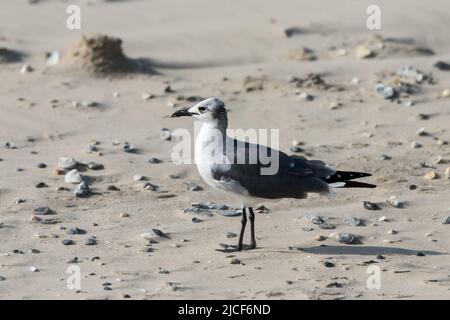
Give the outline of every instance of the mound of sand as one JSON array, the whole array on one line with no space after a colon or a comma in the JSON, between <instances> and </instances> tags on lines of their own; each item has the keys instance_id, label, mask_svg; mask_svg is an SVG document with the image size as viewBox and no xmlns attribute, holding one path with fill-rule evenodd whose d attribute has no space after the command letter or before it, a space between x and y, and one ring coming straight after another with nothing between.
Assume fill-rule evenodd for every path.
<instances>
[{"instance_id":1,"label":"mound of sand","mask_svg":"<svg viewBox=\"0 0 450 320\"><path fill-rule=\"evenodd\" d=\"M416 44L413 39L405 38L386 38L379 35L371 35L371 36L361 41L355 49L355 55L359 58L374 58L374 57L382 59L395 57L399 57L403 58L407 57L426 56L434 55L434 51L432 49Z\"/></svg>"},{"instance_id":2,"label":"mound of sand","mask_svg":"<svg viewBox=\"0 0 450 320\"><path fill-rule=\"evenodd\" d=\"M91 73L98 75L106 75L118 73L138 72L139 67L136 62L126 57L122 49L122 39L111 37L106 35L96 34L98 35L87 36L83 36L70 47L64 56L61 62L66 65L72 67Z\"/></svg>"}]
</instances>

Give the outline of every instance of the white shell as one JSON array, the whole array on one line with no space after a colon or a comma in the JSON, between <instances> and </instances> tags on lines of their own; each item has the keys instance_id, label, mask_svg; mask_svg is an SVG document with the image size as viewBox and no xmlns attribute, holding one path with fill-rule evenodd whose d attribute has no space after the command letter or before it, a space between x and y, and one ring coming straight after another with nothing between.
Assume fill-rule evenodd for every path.
<instances>
[{"instance_id":1,"label":"white shell","mask_svg":"<svg viewBox=\"0 0 450 320\"><path fill-rule=\"evenodd\" d=\"M81 183L82 179L82 177L79 173L77 169L74 169L70 171L65 175L65 181L66 183L77 184Z\"/></svg>"},{"instance_id":2,"label":"white shell","mask_svg":"<svg viewBox=\"0 0 450 320\"><path fill-rule=\"evenodd\" d=\"M67 170L73 169L76 167L77 163L77 162L75 159L66 157L61 157L58 162L58 166L60 169Z\"/></svg>"}]
</instances>

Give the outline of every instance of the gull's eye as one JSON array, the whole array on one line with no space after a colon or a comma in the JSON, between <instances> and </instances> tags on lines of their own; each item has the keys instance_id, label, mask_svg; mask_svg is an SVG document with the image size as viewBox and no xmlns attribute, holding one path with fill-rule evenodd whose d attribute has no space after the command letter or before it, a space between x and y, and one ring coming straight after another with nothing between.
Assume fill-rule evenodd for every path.
<instances>
[{"instance_id":1,"label":"gull's eye","mask_svg":"<svg viewBox=\"0 0 450 320\"><path fill-rule=\"evenodd\" d=\"M201 106L197 109L201 112L204 112L208 109L206 107L202 106Z\"/></svg>"}]
</instances>

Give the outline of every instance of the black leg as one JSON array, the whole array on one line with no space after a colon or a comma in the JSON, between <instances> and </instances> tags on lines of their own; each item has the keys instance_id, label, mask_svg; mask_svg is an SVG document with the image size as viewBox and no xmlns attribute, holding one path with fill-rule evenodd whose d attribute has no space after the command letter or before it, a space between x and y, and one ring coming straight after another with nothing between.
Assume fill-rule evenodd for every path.
<instances>
[{"instance_id":1,"label":"black leg","mask_svg":"<svg viewBox=\"0 0 450 320\"><path fill-rule=\"evenodd\" d=\"M244 206L242 206L242 211L241 228L240 233L239 240L237 248L238 251L241 251L243 246L243 239L246 225L247 221L246 211Z\"/></svg>"},{"instance_id":2,"label":"black leg","mask_svg":"<svg viewBox=\"0 0 450 320\"><path fill-rule=\"evenodd\" d=\"M249 218L251 226L251 238L250 249L255 249L256 247L255 229L255 216L252 208L250 207L248 208L249 212Z\"/></svg>"}]
</instances>

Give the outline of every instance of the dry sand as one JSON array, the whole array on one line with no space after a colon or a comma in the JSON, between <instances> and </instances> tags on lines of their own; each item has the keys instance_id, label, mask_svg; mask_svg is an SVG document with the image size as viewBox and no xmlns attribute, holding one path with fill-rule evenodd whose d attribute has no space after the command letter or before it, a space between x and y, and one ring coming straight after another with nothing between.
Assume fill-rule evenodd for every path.
<instances>
[{"instance_id":1,"label":"dry sand","mask_svg":"<svg viewBox=\"0 0 450 320\"><path fill-rule=\"evenodd\" d=\"M127 295L134 299L255 299L450 299L450 225L442 224L450 214L450 181L444 177L450 160L449 140L450 98L438 98L444 89L450 88L450 72L432 67L439 60L450 62L448 34L448 1L377 1L382 10L382 30L373 33L365 28L367 1L222 1L196 0L186 6L185 1L70 1L82 7L82 31L70 31L65 28L67 2L48 0L29 5L28 1L3 0L0 12L0 47L8 48L8 58L0 63L0 299L120 299ZM216 251L220 243L232 243L226 232L239 232L239 217L199 216L201 223L192 223L193 216L182 211L194 202L214 201L238 207L231 199L205 186L193 165L176 166L169 160L173 142L160 139L160 129L194 128L190 119L168 119L175 107L193 104L176 98L180 96L219 97L228 104L231 128L280 128L281 149L288 151L294 138L305 143L302 147L310 158L322 159L341 169L373 172L373 177L365 181L378 184L377 190L339 190L333 199L314 196L302 201L287 200L265 204L272 212L256 215L258 250L233 254L242 264L230 264L232 256ZM62 54L83 35L98 33L120 38L127 58L148 63L152 72L93 75L68 65L47 66L44 53L59 50ZM417 85L420 92L393 102L384 99L373 90L377 81L395 81L394 72L408 64L434 77ZM88 198L74 198L72 185L53 173L61 156L104 164L104 170L80 172L89 178L94 194ZM387 38L414 40L375 43L375 57L357 59L354 50L360 44L372 45L375 33ZM68 261L76 257L81 271L81 291L66 288ZM360 236L362 245L344 245L331 238L318 242L315 236L347 231ZM305 78L308 73L319 73L333 88L308 87L291 77ZM366 286L368 264L381 267L381 289L370 289ZM37 217L56 220L56 224L29 221L35 208L49 206L56 214ZM171 235L152 244L141 236L155 227ZM318 214L337 227L333 230L322 230L307 217ZM137 174L145 176L159 191L142 190L132 177ZM384 202L394 195L404 202L404 209L392 208ZM368 211L361 206L363 199L380 204L382 210ZM364 226L349 226L343 221L352 215L364 220ZM246 77L256 78L257 87L248 91L243 85ZM132 143L139 152L127 153L122 150L124 142ZM72 226L87 230L84 235L67 235ZM204 187L204 191L187 191L187 181ZM429 181L422 177L432 169L440 176ZM85 148L96 140L98 152L86 153ZM25 63L35 70L22 75L19 71ZM88 237L95 236L98 244L89 246L84 244ZM315 96L313 101L302 100L302 92ZM415 131L423 127L429 136L418 136ZM150 156L163 160L160 164L148 163ZM61 244L66 238L76 242L71 246ZM285 29L300 30L286 37ZM142 94L154 95L153 99L142 100ZM444 160L435 165L433 159L439 156ZM113 184L121 191L107 190ZM411 148L413 140L422 147ZM41 181L49 187L36 188ZM38 163L45 163L47 168L37 168ZM174 92L164 92L168 84ZM329 260L335 267L323 266ZM381 160L383 153L392 159ZM98 104L87 107L89 100Z\"/></svg>"}]
</instances>

